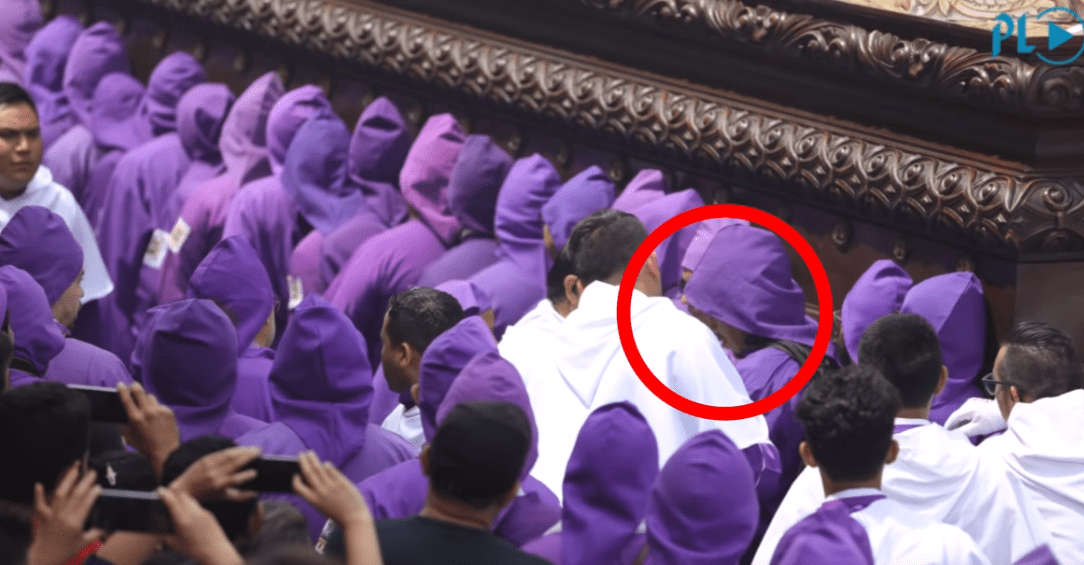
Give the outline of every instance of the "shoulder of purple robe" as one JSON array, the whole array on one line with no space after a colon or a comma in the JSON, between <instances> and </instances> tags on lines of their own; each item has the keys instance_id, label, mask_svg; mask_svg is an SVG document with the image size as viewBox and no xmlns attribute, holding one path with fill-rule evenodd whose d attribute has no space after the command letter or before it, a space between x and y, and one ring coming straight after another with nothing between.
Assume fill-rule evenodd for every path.
<instances>
[{"instance_id":1,"label":"shoulder of purple robe","mask_svg":"<svg viewBox=\"0 0 1084 565\"><path fill-rule=\"evenodd\" d=\"M10 388L14 388L31 384L40 381L41 379L17 369L10 369Z\"/></svg>"},{"instance_id":2,"label":"shoulder of purple robe","mask_svg":"<svg viewBox=\"0 0 1084 565\"><path fill-rule=\"evenodd\" d=\"M119 383L131 384L133 381L125 365L115 354L83 341L70 337L65 339L65 348L51 361L45 376L46 380L82 385L99 386L113 388Z\"/></svg>"},{"instance_id":3,"label":"shoulder of purple robe","mask_svg":"<svg viewBox=\"0 0 1084 565\"><path fill-rule=\"evenodd\" d=\"M323 288L327 288L349 260L352 255L360 246L373 237L389 228L376 213L365 210L356 215L323 238L320 267Z\"/></svg>"},{"instance_id":4,"label":"shoulder of purple robe","mask_svg":"<svg viewBox=\"0 0 1084 565\"><path fill-rule=\"evenodd\" d=\"M470 277L470 281L491 298L491 308L494 312L494 333L499 341L506 328L516 323L545 297L545 290L543 282L535 280L522 270L520 265L509 259L502 259Z\"/></svg>"},{"instance_id":5,"label":"shoulder of purple robe","mask_svg":"<svg viewBox=\"0 0 1084 565\"><path fill-rule=\"evenodd\" d=\"M295 457L309 450L298 435L288 426L280 422L274 422L267 426L253 431L236 438L236 443L241 446L247 446L260 447L264 454Z\"/></svg>"},{"instance_id":6,"label":"shoulder of purple robe","mask_svg":"<svg viewBox=\"0 0 1084 565\"><path fill-rule=\"evenodd\" d=\"M376 474L405 462L417 459L418 451L413 445L403 438L374 424L368 424L365 431L365 444L361 451L350 461L343 464L341 471L352 481L356 483Z\"/></svg>"},{"instance_id":7,"label":"shoulder of purple robe","mask_svg":"<svg viewBox=\"0 0 1084 565\"><path fill-rule=\"evenodd\" d=\"M427 267L418 282L418 286L435 287L443 283L454 280L465 280L469 278L498 261L497 252L500 246L495 239L479 237L465 240L454 247L446 251L442 256Z\"/></svg>"},{"instance_id":8,"label":"shoulder of purple robe","mask_svg":"<svg viewBox=\"0 0 1084 565\"><path fill-rule=\"evenodd\" d=\"M871 544L865 528L851 516L850 510L846 505L825 503L818 510L797 523L783 535L771 560L771 565L829 565L846 564L851 565L874 564Z\"/></svg>"},{"instance_id":9,"label":"shoulder of purple robe","mask_svg":"<svg viewBox=\"0 0 1084 565\"><path fill-rule=\"evenodd\" d=\"M532 477L528 476L522 481L521 488L523 493L517 496L498 516L493 529L495 534L516 546L520 547L542 535L556 524L561 518L561 506L555 494L543 484Z\"/></svg>"},{"instance_id":10,"label":"shoulder of purple robe","mask_svg":"<svg viewBox=\"0 0 1084 565\"><path fill-rule=\"evenodd\" d=\"M269 387L269 376L273 362L273 350L265 348L249 348L238 358L238 384L231 405L236 412L266 422L274 422L274 416Z\"/></svg>"},{"instance_id":11,"label":"shoulder of purple robe","mask_svg":"<svg viewBox=\"0 0 1084 565\"><path fill-rule=\"evenodd\" d=\"M423 474L420 461L415 460L402 463L372 476L357 484L357 488L365 499L374 519L394 519L405 518L417 514L424 506L429 486L428 478Z\"/></svg>"},{"instance_id":12,"label":"shoulder of purple robe","mask_svg":"<svg viewBox=\"0 0 1084 565\"><path fill-rule=\"evenodd\" d=\"M562 532L556 532L539 538L522 545L520 549L524 552L541 557L555 564L561 563Z\"/></svg>"},{"instance_id":13,"label":"shoulder of purple robe","mask_svg":"<svg viewBox=\"0 0 1084 565\"><path fill-rule=\"evenodd\" d=\"M218 434L230 438L238 438L248 434L253 433L271 426L268 423L233 411L232 408L227 407L228 413L219 428Z\"/></svg>"}]
</instances>

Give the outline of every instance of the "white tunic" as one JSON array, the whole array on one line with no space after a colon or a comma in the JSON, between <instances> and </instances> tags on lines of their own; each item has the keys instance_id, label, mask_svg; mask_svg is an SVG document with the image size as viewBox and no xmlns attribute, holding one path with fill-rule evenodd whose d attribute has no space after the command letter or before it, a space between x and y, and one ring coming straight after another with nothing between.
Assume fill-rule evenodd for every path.
<instances>
[{"instance_id":1,"label":"white tunic","mask_svg":"<svg viewBox=\"0 0 1084 565\"><path fill-rule=\"evenodd\" d=\"M1059 396L1015 405L1007 421L1007 430L1003 435L988 439L978 446L982 455L1006 462L1009 474L1021 481L1052 535L1051 549L1060 562L1066 564L1084 564L1084 390L1076 390Z\"/></svg>"},{"instance_id":2,"label":"white tunic","mask_svg":"<svg viewBox=\"0 0 1084 565\"><path fill-rule=\"evenodd\" d=\"M617 331L616 314L618 287L602 282L593 282L583 291L578 308L566 318L550 349L538 352L537 363L549 367L539 370L539 378L546 378L545 386L533 386L532 407L539 423L540 435L551 434L548 446L557 445L546 453L540 446L539 461L544 469L561 469L560 476L546 476L546 485L556 492L561 488L563 473L580 427L590 412L606 404L628 400L641 411L654 432L658 445L661 466L689 437L713 429L723 430L740 450L758 443L770 444L767 426L762 416L735 421L706 420L683 413L660 400L637 377L623 352ZM641 356L660 381L681 396L707 405L734 406L750 403L745 386L717 339L706 326L676 308L670 298L650 297L634 289L631 307L632 328Z\"/></svg>"},{"instance_id":3,"label":"white tunic","mask_svg":"<svg viewBox=\"0 0 1084 565\"><path fill-rule=\"evenodd\" d=\"M69 190L54 181L51 172L44 166L40 166L22 195L10 200L0 199L0 229L8 223L13 215L24 206L34 205L48 208L63 219L82 248L84 256L84 267L85 273L82 285L84 292L83 303L106 296L113 291L114 286L105 266L92 229L83 211Z\"/></svg>"},{"instance_id":4,"label":"white tunic","mask_svg":"<svg viewBox=\"0 0 1084 565\"><path fill-rule=\"evenodd\" d=\"M926 420L896 418L896 426L919 425L894 435L901 448L896 461L884 468L881 491L888 497L927 519L957 526L973 538L992 564L1010 565L1038 546L1048 542L1050 535L1020 482L1008 476L999 462L986 460L964 436L947 430ZM825 498L819 470L807 467L792 485L767 530L753 562L757 565L768 565L782 535L793 525L820 507Z\"/></svg>"},{"instance_id":5,"label":"white tunic","mask_svg":"<svg viewBox=\"0 0 1084 565\"><path fill-rule=\"evenodd\" d=\"M421 420L420 409L416 405L407 410L402 404L398 404L382 423L382 428L398 435L410 442L416 448L420 450L425 444L426 440Z\"/></svg>"}]
</instances>

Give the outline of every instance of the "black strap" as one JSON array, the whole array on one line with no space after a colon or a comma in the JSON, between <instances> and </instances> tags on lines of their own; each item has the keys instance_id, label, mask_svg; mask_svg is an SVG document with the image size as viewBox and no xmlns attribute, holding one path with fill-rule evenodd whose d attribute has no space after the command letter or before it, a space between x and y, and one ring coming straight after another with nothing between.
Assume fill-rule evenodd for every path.
<instances>
[{"instance_id":1,"label":"black strap","mask_svg":"<svg viewBox=\"0 0 1084 565\"><path fill-rule=\"evenodd\" d=\"M768 346L784 352L800 365L804 364L811 354L812 348L803 344L787 340L774 340ZM830 357L825 356L820 365L818 370L832 369L837 367L835 362Z\"/></svg>"},{"instance_id":2,"label":"black strap","mask_svg":"<svg viewBox=\"0 0 1084 565\"><path fill-rule=\"evenodd\" d=\"M17 357L13 357L10 362L10 368L18 370L39 378L42 377L34 365L28 361Z\"/></svg>"}]
</instances>

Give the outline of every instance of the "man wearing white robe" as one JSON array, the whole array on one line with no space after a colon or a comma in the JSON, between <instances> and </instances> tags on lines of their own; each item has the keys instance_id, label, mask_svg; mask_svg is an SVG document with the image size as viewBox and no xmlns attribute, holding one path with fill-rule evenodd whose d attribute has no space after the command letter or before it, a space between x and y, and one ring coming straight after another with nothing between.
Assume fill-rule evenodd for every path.
<instances>
[{"instance_id":1,"label":"man wearing white robe","mask_svg":"<svg viewBox=\"0 0 1084 565\"><path fill-rule=\"evenodd\" d=\"M63 219L83 250L85 275L82 282L84 303L106 296L113 290L113 284L107 272L92 229L84 213L69 190L54 181L51 172L42 165L42 145L38 115L31 99L21 87L3 82L0 86L0 230L7 224L15 213L24 206L41 206L49 209Z\"/></svg>"},{"instance_id":2,"label":"man wearing white robe","mask_svg":"<svg viewBox=\"0 0 1084 565\"><path fill-rule=\"evenodd\" d=\"M534 475L556 493L562 490L564 470L581 426L590 412L605 404L629 400L644 414L658 441L660 466L687 439L705 430L720 429L741 449L754 448L772 452L765 460L779 461L762 415L737 421L712 421L688 415L664 403L639 380L623 352L617 330L616 312L618 284L635 249L648 236L645 227L632 215L612 210L601 210L585 219L575 227L567 245L574 263L575 281L570 286L569 299L575 307L548 348L540 347L537 363L548 363L554 370L545 386L537 386L531 399L541 436L551 434L546 452L540 447ZM641 269L632 298L631 323L641 356L660 381L681 396L700 403L717 406L737 406L751 402L743 382L709 328L679 310L662 293L657 261L653 255ZM755 469L758 479L766 470Z\"/></svg>"},{"instance_id":3,"label":"man wearing white robe","mask_svg":"<svg viewBox=\"0 0 1084 565\"><path fill-rule=\"evenodd\" d=\"M1052 535L1051 550L1062 564L1084 563L1084 389L1084 370L1071 338L1051 325L1033 322L1023 322L1015 327L998 353L991 379L996 391L995 397L1008 426L1005 433L982 442L978 449L984 458L1004 463L1007 475L1021 482Z\"/></svg>"},{"instance_id":4,"label":"man wearing white robe","mask_svg":"<svg viewBox=\"0 0 1084 565\"><path fill-rule=\"evenodd\" d=\"M859 357L862 364L874 366L898 389L905 404L896 417L894 438L900 447L896 460L884 468L881 489L888 498L927 519L957 526L971 536L992 564L1011 565L1037 547L1050 541L1050 534L1020 481L1006 473L1004 464L984 458L964 435L946 430L928 419L929 408L933 398L947 380L947 369L942 365L940 347L936 333L924 319L913 315L894 314L881 318L871 325L862 338ZM768 565L780 539L790 527L818 509L826 499L820 474L815 468L806 468L792 485L769 526L753 561L754 565Z\"/></svg>"}]
</instances>

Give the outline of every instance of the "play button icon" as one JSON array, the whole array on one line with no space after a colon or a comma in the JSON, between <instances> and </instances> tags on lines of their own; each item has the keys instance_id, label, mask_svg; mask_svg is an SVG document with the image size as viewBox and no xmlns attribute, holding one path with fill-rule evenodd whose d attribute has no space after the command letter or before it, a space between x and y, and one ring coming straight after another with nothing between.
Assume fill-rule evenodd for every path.
<instances>
[{"instance_id":1,"label":"play button icon","mask_svg":"<svg viewBox=\"0 0 1084 565\"><path fill-rule=\"evenodd\" d=\"M1053 22L1048 22L1048 50L1053 50L1070 40L1074 35Z\"/></svg>"}]
</instances>

